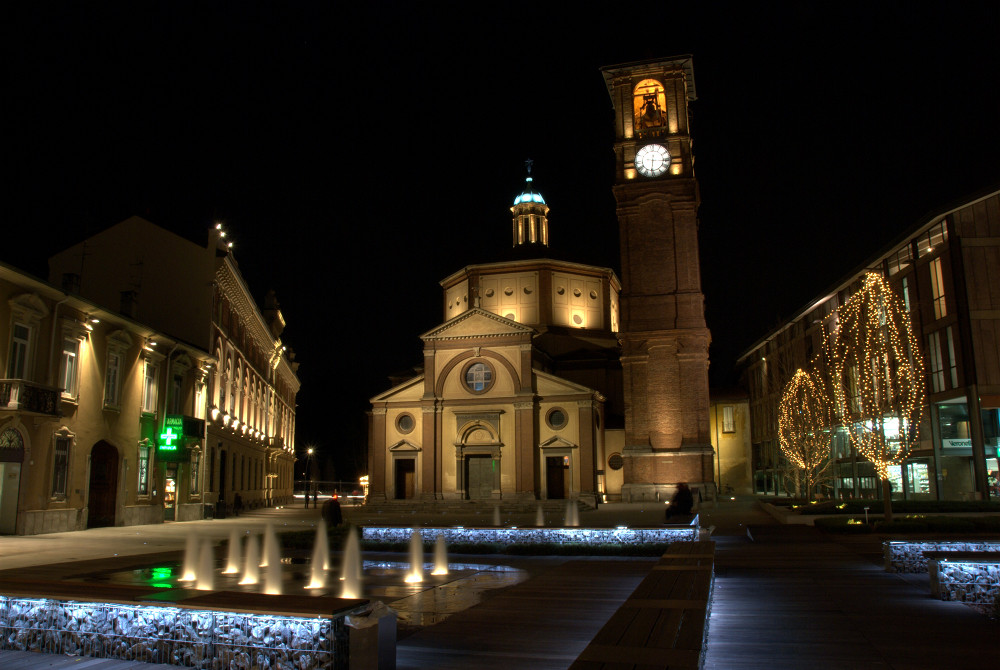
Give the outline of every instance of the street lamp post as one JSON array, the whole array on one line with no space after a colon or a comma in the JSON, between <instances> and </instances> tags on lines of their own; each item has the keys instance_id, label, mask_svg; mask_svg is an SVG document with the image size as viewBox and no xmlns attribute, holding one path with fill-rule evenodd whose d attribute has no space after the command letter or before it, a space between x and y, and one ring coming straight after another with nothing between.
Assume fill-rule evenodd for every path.
<instances>
[{"instance_id":1,"label":"street lamp post","mask_svg":"<svg viewBox=\"0 0 1000 670\"><path fill-rule=\"evenodd\" d=\"M309 498L312 487L311 472L311 459L314 452L313 447L307 448L306 474L307 487L305 493L304 507L309 508Z\"/></svg>"}]
</instances>

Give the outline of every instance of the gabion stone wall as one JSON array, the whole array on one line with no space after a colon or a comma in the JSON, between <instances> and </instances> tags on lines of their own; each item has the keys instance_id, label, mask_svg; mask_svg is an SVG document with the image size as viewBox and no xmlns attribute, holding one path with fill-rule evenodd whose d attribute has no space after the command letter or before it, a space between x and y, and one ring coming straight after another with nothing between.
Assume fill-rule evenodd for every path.
<instances>
[{"instance_id":1,"label":"gabion stone wall","mask_svg":"<svg viewBox=\"0 0 1000 670\"><path fill-rule=\"evenodd\" d=\"M74 655L176 665L207 670L250 670L307 670L348 668L347 632L343 617L312 618L185 609L168 606L83 602L0 596L0 649Z\"/></svg>"},{"instance_id":2,"label":"gabion stone wall","mask_svg":"<svg viewBox=\"0 0 1000 670\"><path fill-rule=\"evenodd\" d=\"M909 541L885 541L884 548L885 569L890 572L907 573L924 573L928 571L927 560L921 553L925 551L1000 551L1000 542L994 541L925 541L921 542Z\"/></svg>"},{"instance_id":3,"label":"gabion stone wall","mask_svg":"<svg viewBox=\"0 0 1000 670\"><path fill-rule=\"evenodd\" d=\"M410 541L413 531L419 532L424 542L433 543L439 535L443 535L447 543L497 543L505 545L543 543L565 544L578 543L594 545L609 544L624 544L668 543L675 541L694 541L698 539L699 529L697 519L691 525L656 528L533 528L475 528L453 527L429 528L363 527L363 540L390 543L404 543Z\"/></svg>"},{"instance_id":4,"label":"gabion stone wall","mask_svg":"<svg viewBox=\"0 0 1000 670\"><path fill-rule=\"evenodd\" d=\"M994 618L1000 616L1000 564L976 562L953 562L949 560L938 560L936 573L931 570L932 591L943 600L961 602L976 606Z\"/></svg>"}]
</instances>

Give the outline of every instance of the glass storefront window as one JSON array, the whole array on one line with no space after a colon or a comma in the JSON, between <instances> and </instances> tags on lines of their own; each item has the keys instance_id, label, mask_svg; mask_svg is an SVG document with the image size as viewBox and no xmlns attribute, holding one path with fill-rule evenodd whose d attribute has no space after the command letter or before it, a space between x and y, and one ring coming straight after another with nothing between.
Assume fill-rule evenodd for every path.
<instances>
[{"instance_id":1,"label":"glass storefront window","mask_svg":"<svg viewBox=\"0 0 1000 670\"><path fill-rule=\"evenodd\" d=\"M972 443L969 426L968 406L964 403L943 403L935 406L939 421L940 445L941 498L945 500L971 500L976 498L972 459Z\"/></svg>"},{"instance_id":2,"label":"glass storefront window","mask_svg":"<svg viewBox=\"0 0 1000 670\"><path fill-rule=\"evenodd\" d=\"M837 471L836 481L837 487L836 496L840 499L850 499L855 497L855 492L854 490L855 484L853 463L849 462L841 462L836 465Z\"/></svg>"},{"instance_id":3,"label":"glass storefront window","mask_svg":"<svg viewBox=\"0 0 1000 670\"><path fill-rule=\"evenodd\" d=\"M870 462L859 460L857 464L858 482L858 497L865 499L876 499L880 497L881 493L881 484L876 474L874 466Z\"/></svg>"},{"instance_id":4,"label":"glass storefront window","mask_svg":"<svg viewBox=\"0 0 1000 670\"><path fill-rule=\"evenodd\" d=\"M831 457L837 459L850 458L852 455L852 448L847 431L842 427L838 427L835 431L831 443Z\"/></svg>"},{"instance_id":5,"label":"glass storefront window","mask_svg":"<svg viewBox=\"0 0 1000 670\"><path fill-rule=\"evenodd\" d=\"M988 488L988 494L992 498L1000 497L1000 457L1000 421L1000 409L990 408L981 410L981 414L983 426Z\"/></svg>"},{"instance_id":6,"label":"glass storefront window","mask_svg":"<svg viewBox=\"0 0 1000 670\"><path fill-rule=\"evenodd\" d=\"M921 460L906 463L907 485L907 498L918 499L929 499L933 498L930 483L930 474L929 463L925 460Z\"/></svg>"},{"instance_id":7,"label":"glass storefront window","mask_svg":"<svg viewBox=\"0 0 1000 670\"><path fill-rule=\"evenodd\" d=\"M903 498L903 490L902 467L898 465L889 465L888 470L889 479L891 490L891 495L892 499L899 499Z\"/></svg>"},{"instance_id":8,"label":"glass storefront window","mask_svg":"<svg viewBox=\"0 0 1000 670\"><path fill-rule=\"evenodd\" d=\"M997 458L986 458L987 476L990 498L1000 497L1000 466Z\"/></svg>"}]
</instances>

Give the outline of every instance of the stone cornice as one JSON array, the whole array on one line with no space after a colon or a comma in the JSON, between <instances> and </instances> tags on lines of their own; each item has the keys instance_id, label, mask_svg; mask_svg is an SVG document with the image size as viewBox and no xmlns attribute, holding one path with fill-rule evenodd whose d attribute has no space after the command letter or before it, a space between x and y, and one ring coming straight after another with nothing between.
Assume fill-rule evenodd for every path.
<instances>
[{"instance_id":1,"label":"stone cornice","mask_svg":"<svg viewBox=\"0 0 1000 670\"><path fill-rule=\"evenodd\" d=\"M613 286L620 289L620 282L614 271L610 268L544 258L469 265L443 279L440 283L443 288L448 289L466 279L472 274L491 275L512 272L538 271L545 270L552 272L558 272L562 271L579 274L583 274L596 277L601 276L609 277Z\"/></svg>"},{"instance_id":2,"label":"stone cornice","mask_svg":"<svg viewBox=\"0 0 1000 670\"><path fill-rule=\"evenodd\" d=\"M473 307L420 336L425 342L429 340L462 340L504 337L515 337L534 334L535 330L516 321L511 320L480 308ZM506 328L506 332L483 332L454 335L447 335L447 331L454 329L463 322L473 318L485 319Z\"/></svg>"}]
</instances>

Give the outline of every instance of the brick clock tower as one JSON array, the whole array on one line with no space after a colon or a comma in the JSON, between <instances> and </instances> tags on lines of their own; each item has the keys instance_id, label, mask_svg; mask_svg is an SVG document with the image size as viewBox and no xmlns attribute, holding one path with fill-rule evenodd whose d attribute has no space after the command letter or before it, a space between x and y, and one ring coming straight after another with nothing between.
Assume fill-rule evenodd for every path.
<instances>
[{"instance_id":1,"label":"brick clock tower","mask_svg":"<svg viewBox=\"0 0 1000 670\"><path fill-rule=\"evenodd\" d=\"M615 109L615 138L616 174L614 187L620 231L622 277L621 318L622 365L624 378L625 428L623 502L669 497L679 481L710 494L714 491L713 454L709 433L708 349L711 337L705 321L697 238L699 193L694 173L688 106L696 98L691 55L604 67L602 71Z\"/></svg>"}]
</instances>

